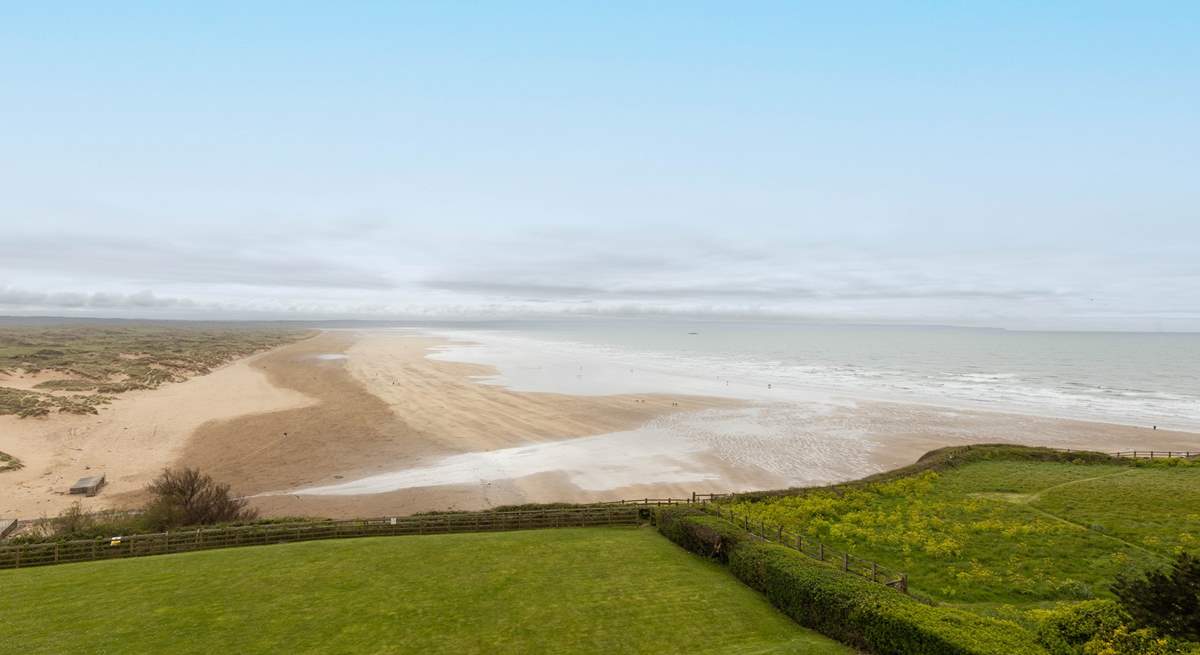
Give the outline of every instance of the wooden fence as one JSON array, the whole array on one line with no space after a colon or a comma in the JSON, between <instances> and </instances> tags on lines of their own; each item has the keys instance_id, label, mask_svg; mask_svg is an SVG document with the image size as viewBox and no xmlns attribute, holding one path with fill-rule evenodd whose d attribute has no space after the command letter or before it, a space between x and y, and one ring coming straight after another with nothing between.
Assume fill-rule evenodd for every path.
<instances>
[{"instance_id":1,"label":"wooden fence","mask_svg":"<svg viewBox=\"0 0 1200 655\"><path fill-rule=\"evenodd\" d=\"M1122 458L1153 459L1182 458L1188 459L1193 458L1200 457L1200 451L1119 451L1121 452L1110 453L1113 457Z\"/></svg>"},{"instance_id":2,"label":"wooden fence","mask_svg":"<svg viewBox=\"0 0 1200 655\"><path fill-rule=\"evenodd\" d=\"M723 494L711 493L703 494L693 492L690 498L650 498L610 501L601 504L610 505L627 505L652 506L683 505L701 503L707 503L725 497L731 496L731 494Z\"/></svg>"},{"instance_id":3,"label":"wooden fence","mask_svg":"<svg viewBox=\"0 0 1200 655\"><path fill-rule=\"evenodd\" d=\"M787 529L781 525L769 525L762 521L754 521L747 515L739 515L730 509L723 509L720 504L704 505L706 510L743 528L758 538L794 549L817 560L847 572L895 589L903 593L908 594L908 575L887 568L874 561L858 557L848 552L836 550L815 539Z\"/></svg>"},{"instance_id":4,"label":"wooden fence","mask_svg":"<svg viewBox=\"0 0 1200 655\"><path fill-rule=\"evenodd\" d=\"M627 503L540 510L436 514L359 520L337 520L204 528L76 541L15 544L0 546L0 569L17 568L75 562L145 556L240 546L263 545L336 538L518 530L560 527L578 527L616 525L635 525L642 521L643 504ZM689 499L670 499L687 503Z\"/></svg>"},{"instance_id":5,"label":"wooden fence","mask_svg":"<svg viewBox=\"0 0 1200 655\"><path fill-rule=\"evenodd\" d=\"M1188 459L1200 457L1200 451L1141 451L1137 450L1131 451L1106 452L1081 449L1056 448L1051 449L1066 453L1078 452L1079 453L1091 453L1100 452L1106 455L1117 458L1146 459L1158 459L1181 458Z\"/></svg>"}]
</instances>

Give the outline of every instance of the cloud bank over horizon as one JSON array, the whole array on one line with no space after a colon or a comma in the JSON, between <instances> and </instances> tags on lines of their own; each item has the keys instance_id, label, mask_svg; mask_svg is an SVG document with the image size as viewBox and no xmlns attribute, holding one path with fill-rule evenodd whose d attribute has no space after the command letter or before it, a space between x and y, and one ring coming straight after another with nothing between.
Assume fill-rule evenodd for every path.
<instances>
[{"instance_id":1,"label":"cloud bank over horizon","mask_svg":"<svg viewBox=\"0 0 1200 655\"><path fill-rule=\"evenodd\" d=\"M948 324L1005 328L1191 330L1200 326L1195 290L1200 278L1186 251L1143 253L1155 266L1130 266L1128 254L1072 253L1058 247L918 253L906 246L788 243L783 236L771 243L687 236L681 227L646 229L645 239L591 229L532 231L485 240L463 233L413 235L409 226L380 223L371 229L329 236L324 229L291 231L287 236L203 233L211 224L185 238L177 226L164 235L142 234L134 240L77 234L65 245L44 234L8 239L0 247L0 314L40 314L145 318L319 319L475 319L537 317L634 316Z\"/></svg>"},{"instance_id":2,"label":"cloud bank over horizon","mask_svg":"<svg viewBox=\"0 0 1200 655\"><path fill-rule=\"evenodd\" d=\"M708 4L575 7L552 3L511 6L398 6L382 3L332 9L215 4L176 8L8 7L0 24L0 99L7 117L0 134L0 314L204 319L417 319L634 316L942 324L1030 329L1200 331L1200 51L1198 6L1149 7L911 7L807 6L769 2L751 9Z\"/></svg>"}]
</instances>

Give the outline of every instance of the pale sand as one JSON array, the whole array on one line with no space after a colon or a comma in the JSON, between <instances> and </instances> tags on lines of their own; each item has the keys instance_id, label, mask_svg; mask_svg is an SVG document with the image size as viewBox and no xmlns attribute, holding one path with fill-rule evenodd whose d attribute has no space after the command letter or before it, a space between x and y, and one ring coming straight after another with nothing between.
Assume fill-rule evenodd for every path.
<instances>
[{"instance_id":1,"label":"pale sand","mask_svg":"<svg viewBox=\"0 0 1200 655\"><path fill-rule=\"evenodd\" d=\"M283 493L252 498L253 505L268 515L373 516L441 509L474 509L506 504L675 496L703 492L769 488L852 479L911 462L929 449L962 443L1005 442L1107 450L1143 448L1200 450L1200 435L1058 419L879 402L832 405L785 403L762 405L722 399L663 395L575 396L510 391L471 378L496 373L489 367L432 360L425 356L445 340L390 331L331 332L251 358L189 382L124 396L97 417L56 416L42 421L0 416L0 449L24 459L26 470L0 474L0 513L30 518L57 512L75 499L60 492L82 474L104 469L114 484L102 496L84 501L90 508L139 502L137 491L167 463L198 466L243 494ZM298 495L296 491L325 486L325 493L344 493L374 476L373 490L396 490L358 495Z\"/></svg>"},{"instance_id":2,"label":"pale sand","mask_svg":"<svg viewBox=\"0 0 1200 655\"><path fill-rule=\"evenodd\" d=\"M25 468L0 474L0 516L30 518L55 515L78 500L88 509L108 508L121 493L141 489L162 469L175 463L195 430L204 423L254 412L302 407L315 401L302 393L271 384L255 366L262 354L228 364L208 374L152 390L124 393L93 416L56 414L48 417L20 419L14 416L0 416L0 450L21 459ZM102 494L91 499L66 494L68 487L78 478L102 472L107 475L107 485Z\"/></svg>"},{"instance_id":3,"label":"pale sand","mask_svg":"<svg viewBox=\"0 0 1200 655\"><path fill-rule=\"evenodd\" d=\"M315 338L274 351L255 363L276 384L319 398L321 403L295 410L251 415L205 425L197 431L179 461L201 468L248 495L321 485L430 464L448 456L631 430L663 416L740 404L722 399L655 395L584 397L537 393L518 393L473 381L470 376L491 372L484 367L426 359L428 349L442 342L438 339L400 336L393 332L362 333L326 332ZM336 511L290 496L254 499L254 505L269 514L371 514L381 499L376 495L359 497L360 503L338 503ZM451 485L439 485L409 495L422 499L418 509L443 509L455 504L459 492ZM579 494L569 485L555 484L535 497L571 499ZM488 506L484 485L477 484L469 505ZM519 491L552 476L537 476L508 485ZM524 498L524 492L514 492L503 500ZM738 472L715 469L736 480ZM345 359L320 356L345 353ZM396 513L395 503L386 508Z\"/></svg>"},{"instance_id":4,"label":"pale sand","mask_svg":"<svg viewBox=\"0 0 1200 655\"><path fill-rule=\"evenodd\" d=\"M794 403L758 405L736 401L645 396L574 397L513 391L469 379L496 374L491 367L426 359L426 354L445 340L381 331L356 334L343 364L353 379L381 401L407 429L398 439L410 443L408 452L389 443L381 457L362 467L307 468L305 478L272 488L281 495L255 497L254 504L268 514L359 515L399 514L436 509L475 509L504 504L673 496L702 492L773 488L795 484L821 484L855 478L911 462L932 448L966 443L999 442L1115 450L1139 447L1200 449L1200 435L1058 419L893 403L863 402L829 405Z\"/></svg>"}]
</instances>

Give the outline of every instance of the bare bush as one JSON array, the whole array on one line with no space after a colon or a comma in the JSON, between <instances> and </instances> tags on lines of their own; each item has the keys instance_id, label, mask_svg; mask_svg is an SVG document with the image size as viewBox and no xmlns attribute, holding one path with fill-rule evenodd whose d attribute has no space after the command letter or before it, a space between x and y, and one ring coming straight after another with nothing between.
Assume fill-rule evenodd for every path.
<instances>
[{"instance_id":1,"label":"bare bush","mask_svg":"<svg viewBox=\"0 0 1200 655\"><path fill-rule=\"evenodd\" d=\"M257 517L256 511L247 508L247 502L232 495L229 485L216 483L210 476L192 468L165 469L147 488L153 498L147 506L143 518L148 527L159 530L182 526L203 525L251 520Z\"/></svg>"}]
</instances>

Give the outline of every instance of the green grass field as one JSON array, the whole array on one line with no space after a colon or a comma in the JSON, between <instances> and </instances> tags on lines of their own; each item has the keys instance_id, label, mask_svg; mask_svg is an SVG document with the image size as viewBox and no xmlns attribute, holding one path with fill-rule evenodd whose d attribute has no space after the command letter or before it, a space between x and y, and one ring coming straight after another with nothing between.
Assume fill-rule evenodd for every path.
<instances>
[{"instance_id":1,"label":"green grass field","mask_svg":"<svg viewBox=\"0 0 1200 655\"><path fill-rule=\"evenodd\" d=\"M0 572L1 651L27 653L718 653L726 654L851 653L849 649L796 625L720 566L685 552L649 528L581 528L521 532L356 539L234 549Z\"/></svg>"},{"instance_id":2,"label":"green grass field","mask_svg":"<svg viewBox=\"0 0 1200 655\"><path fill-rule=\"evenodd\" d=\"M1108 587L1118 573L1130 567L1159 566L1180 548L1194 550L1200 543L1200 463L1171 467L1160 464L1139 466L1023 461L982 461L939 472L930 471L842 492L822 491L735 504L736 511L770 523L782 524L833 545L908 573L913 590L956 604L1007 604L1033 606L1052 602L1111 596Z\"/></svg>"}]
</instances>

